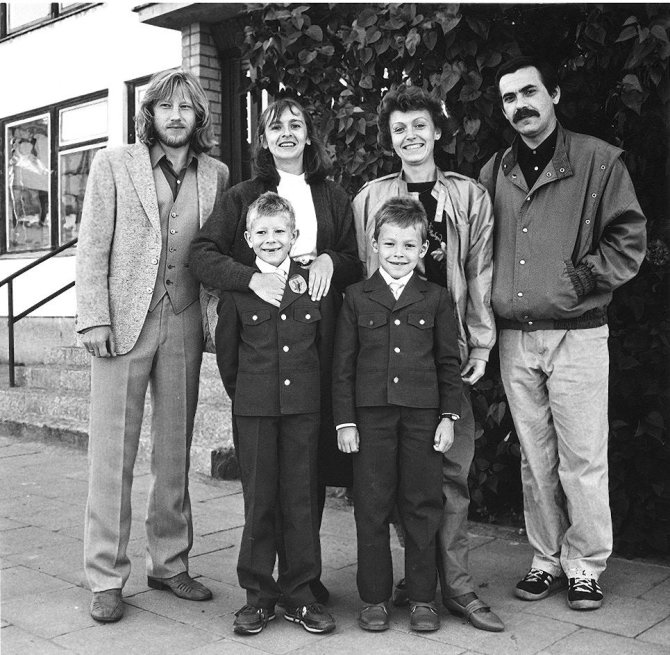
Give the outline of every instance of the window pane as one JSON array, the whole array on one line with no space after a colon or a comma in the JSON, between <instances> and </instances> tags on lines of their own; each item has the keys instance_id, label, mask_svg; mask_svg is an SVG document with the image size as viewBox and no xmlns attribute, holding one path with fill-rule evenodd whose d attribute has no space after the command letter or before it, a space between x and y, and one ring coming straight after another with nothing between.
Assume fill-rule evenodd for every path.
<instances>
[{"instance_id":1,"label":"window pane","mask_svg":"<svg viewBox=\"0 0 670 655\"><path fill-rule=\"evenodd\" d=\"M108 125L107 118L107 99L102 99L93 102L61 110L60 115L60 129L59 138L60 146L107 136Z\"/></svg>"},{"instance_id":2,"label":"window pane","mask_svg":"<svg viewBox=\"0 0 670 655\"><path fill-rule=\"evenodd\" d=\"M59 229L60 245L78 236L78 230L81 219L81 214L87 180L93 158L102 147L97 147L60 153L59 158L59 188L60 206Z\"/></svg>"},{"instance_id":3,"label":"window pane","mask_svg":"<svg viewBox=\"0 0 670 655\"><path fill-rule=\"evenodd\" d=\"M8 32L14 31L30 23L37 21L41 19L45 20L51 18L51 3L45 3L27 2L29 3L10 2L6 3L7 11L7 22Z\"/></svg>"},{"instance_id":4,"label":"window pane","mask_svg":"<svg viewBox=\"0 0 670 655\"><path fill-rule=\"evenodd\" d=\"M7 228L7 248L8 252L41 249L50 247L50 178L49 117L46 115L25 121L7 125L5 137L7 146L6 159L7 164L6 187L7 206L5 215Z\"/></svg>"}]
</instances>

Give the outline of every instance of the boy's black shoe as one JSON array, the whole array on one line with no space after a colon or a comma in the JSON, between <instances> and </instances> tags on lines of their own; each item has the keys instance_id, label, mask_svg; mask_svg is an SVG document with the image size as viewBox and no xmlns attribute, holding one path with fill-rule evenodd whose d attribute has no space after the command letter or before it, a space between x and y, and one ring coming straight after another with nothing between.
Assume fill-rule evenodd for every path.
<instances>
[{"instance_id":1,"label":"boy's black shoe","mask_svg":"<svg viewBox=\"0 0 670 655\"><path fill-rule=\"evenodd\" d=\"M386 631L389 627L389 617L387 603L383 602L381 603L366 605L359 611L358 622L360 628L367 631Z\"/></svg>"},{"instance_id":2,"label":"boy's black shoe","mask_svg":"<svg viewBox=\"0 0 670 655\"><path fill-rule=\"evenodd\" d=\"M312 633L327 633L333 631L336 626L335 619L317 602L285 609L284 619L302 625L305 630Z\"/></svg>"},{"instance_id":3,"label":"boy's black shoe","mask_svg":"<svg viewBox=\"0 0 670 655\"><path fill-rule=\"evenodd\" d=\"M258 634L267 625L268 621L274 620L276 616L273 608L259 608L247 604L235 613L236 617L234 621L233 628L235 633L243 635Z\"/></svg>"},{"instance_id":4,"label":"boy's black shoe","mask_svg":"<svg viewBox=\"0 0 670 655\"><path fill-rule=\"evenodd\" d=\"M568 604L571 609L576 610L592 610L597 609L601 606L603 598L603 594L596 579L582 577L570 578L568 592Z\"/></svg>"},{"instance_id":5,"label":"boy's black shoe","mask_svg":"<svg viewBox=\"0 0 670 655\"><path fill-rule=\"evenodd\" d=\"M515 595L524 600L533 601L540 600L546 597L550 594L565 588L567 585L567 579L562 573L558 576L554 576L547 572L540 569L531 568L524 578L516 584Z\"/></svg>"}]
</instances>

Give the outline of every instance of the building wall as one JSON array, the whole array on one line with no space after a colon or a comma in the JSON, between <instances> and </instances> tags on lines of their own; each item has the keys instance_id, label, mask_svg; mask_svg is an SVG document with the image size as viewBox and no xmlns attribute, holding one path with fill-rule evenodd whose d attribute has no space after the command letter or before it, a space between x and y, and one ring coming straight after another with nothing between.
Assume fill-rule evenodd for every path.
<instances>
[{"instance_id":1,"label":"building wall","mask_svg":"<svg viewBox=\"0 0 670 655\"><path fill-rule=\"evenodd\" d=\"M2 72L4 92L0 96L0 119L101 90L108 90L108 146L125 144L127 129L127 98L125 82L182 64L181 34L177 31L160 28L141 23L131 7L137 3L115 0L0 42L0 68ZM26 275L26 280L17 284L14 294L18 312L74 279L74 255L64 253ZM36 311L36 316L73 316L75 312L74 291L70 291ZM0 257L0 280L32 261L36 257L22 254ZM0 290L0 317L7 314L6 287Z\"/></svg>"}]
</instances>

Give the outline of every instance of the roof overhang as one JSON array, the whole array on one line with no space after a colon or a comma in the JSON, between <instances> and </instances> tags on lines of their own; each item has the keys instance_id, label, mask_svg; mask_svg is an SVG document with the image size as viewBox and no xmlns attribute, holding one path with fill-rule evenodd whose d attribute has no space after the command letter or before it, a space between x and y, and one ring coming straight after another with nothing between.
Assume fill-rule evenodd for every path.
<instances>
[{"instance_id":1,"label":"roof overhang","mask_svg":"<svg viewBox=\"0 0 670 655\"><path fill-rule=\"evenodd\" d=\"M149 3L137 5L133 9L139 16L140 21L148 24L169 29L180 30L186 25L194 23L220 23L237 16L249 10L250 5L246 3L170 3Z\"/></svg>"}]
</instances>

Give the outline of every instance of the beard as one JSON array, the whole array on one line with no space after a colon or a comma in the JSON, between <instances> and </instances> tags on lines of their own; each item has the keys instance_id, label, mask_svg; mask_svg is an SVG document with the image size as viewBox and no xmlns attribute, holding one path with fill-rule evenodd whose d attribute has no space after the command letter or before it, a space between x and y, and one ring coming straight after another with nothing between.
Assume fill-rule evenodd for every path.
<instances>
[{"instance_id":1,"label":"beard","mask_svg":"<svg viewBox=\"0 0 670 655\"><path fill-rule=\"evenodd\" d=\"M193 126L189 129L184 124L179 126L185 128L180 134L171 134L169 129L155 124L153 129L158 140L159 141L166 146L176 148L182 147L189 144L195 131L195 126Z\"/></svg>"}]
</instances>

